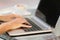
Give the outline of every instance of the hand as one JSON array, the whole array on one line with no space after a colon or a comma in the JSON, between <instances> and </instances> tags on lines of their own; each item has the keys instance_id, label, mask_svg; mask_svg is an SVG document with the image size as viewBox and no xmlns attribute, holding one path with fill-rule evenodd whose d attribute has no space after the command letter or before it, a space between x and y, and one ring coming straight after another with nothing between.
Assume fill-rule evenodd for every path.
<instances>
[{"instance_id":1,"label":"hand","mask_svg":"<svg viewBox=\"0 0 60 40\"><path fill-rule=\"evenodd\" d=\"M32 27L25 19L19 18L17 18L13 20L6 23L7 25L6 24L7 28L11 29L15 29L23 27L27 28L31 28ZM26 24L27 24L27 25L26 26Z\"/></svg>"},{"instance_id":2,"label":"hand","mask_svg":"<svg viewBox=\"0 0 60 40\"><path fill-rule=\"evenodd\" d=\"M15 16L14 14L14 16L11 14L10 16L6 15L7 16L0 16L0 20L7 21L7 22L1 24L0 27L0 34L1 34L8 31L9 30L11 30L23 27L27 28L31 28L32 27L24 18L17 15ZM13 17L17 17L13 19L12 17ZM11 17L11 15L12 15L12 16Z\"/></svg>"},{"instance_id":3,"label":"hand","mask_svg":"<svg viewBox=\"0 0 60 40\"><path fill-rule=\"evenodd\" d=\"M4 21L8 21L9 22L5 23L8 29L15 29L21 27L27 27L28 28L33 27L25 20L26 19L21 16L14 14L6 14L8 15L0 16L0 19ZM9 26L11 27L8 27Z\"/></svg>"}]
</instances>

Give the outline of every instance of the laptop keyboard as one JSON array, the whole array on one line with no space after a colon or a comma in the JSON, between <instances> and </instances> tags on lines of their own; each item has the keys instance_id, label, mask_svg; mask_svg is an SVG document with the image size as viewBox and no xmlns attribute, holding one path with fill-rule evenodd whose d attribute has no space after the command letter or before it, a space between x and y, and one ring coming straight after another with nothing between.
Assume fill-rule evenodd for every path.
<instances>
[{"instance_id":1,"label":"laptop keyboard","mask_svg":"<svg viewBox=\"0 0 60 40\"><path fill-rule=\"evenodd\" d=\"M36 31L43 30L33 22L30 20L26 18L26 19L32 26L32 28L28 29L24 29L24 31L28 32L32 31Z\"/></svg>"}]
</instances>

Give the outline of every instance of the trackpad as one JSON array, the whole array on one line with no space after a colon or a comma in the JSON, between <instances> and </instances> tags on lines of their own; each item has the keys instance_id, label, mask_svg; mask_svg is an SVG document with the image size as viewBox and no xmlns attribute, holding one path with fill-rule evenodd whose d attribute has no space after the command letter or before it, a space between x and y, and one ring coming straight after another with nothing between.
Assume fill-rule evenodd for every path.
<instances>
[{"instance_id":1,"label":"trackpad","mask_svg":"<svg viewBox=\"0 0 60 40\"><path fill-rule=\"evenodd\" d=\"M22 29L17 29L15 30L10 31L7 33L11 36L12 35L21 35L19 34L26 32Z\"/></svg>"}]
</instances>

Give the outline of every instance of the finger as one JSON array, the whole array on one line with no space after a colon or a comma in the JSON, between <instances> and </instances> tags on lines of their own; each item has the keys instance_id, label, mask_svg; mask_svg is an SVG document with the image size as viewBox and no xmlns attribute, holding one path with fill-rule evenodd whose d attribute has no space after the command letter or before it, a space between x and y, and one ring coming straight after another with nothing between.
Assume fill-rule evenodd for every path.
<instances>
[{"instance_id":1,"label":"finger","mask_svg":"<svg viewBox=\"0 0 60 40\"><path fill-rule=\"evenodd\" d=\"M21 27L27 28L31 28L33 26L29 25L22 25Z\"/></svg>"},{"instance_id":2,"label":"finger","mask_svg":"<svg viewBox=\"0 0 60 40\"><path fill-rule=\"evenodd\" d=\"M27 22L23 22L25 23L21 23L24 25L32 26Z\"/></svg>"}]
</instances>

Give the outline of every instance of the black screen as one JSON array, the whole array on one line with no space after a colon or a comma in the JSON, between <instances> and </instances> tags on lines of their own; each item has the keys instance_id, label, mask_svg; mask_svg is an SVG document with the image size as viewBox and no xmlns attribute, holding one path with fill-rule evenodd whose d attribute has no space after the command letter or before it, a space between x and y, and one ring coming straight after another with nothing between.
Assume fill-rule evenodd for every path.
<instances>
[{"instance_id":1,"label":"black screen","mask_svg":"<svg viewBox=\"0 0 60 40\"><path fill-rule=\"evenodd\" d=\"M53 27L55 27L57 20L60 14L60 5L59 7L60 1L58 4L58 1L54 0L41 0L40 2L37 10L38 10L44 14L46 18L46 22ZM36 14L37 14L37 13L36 12Z\"/></svg>"}]
</instances>

